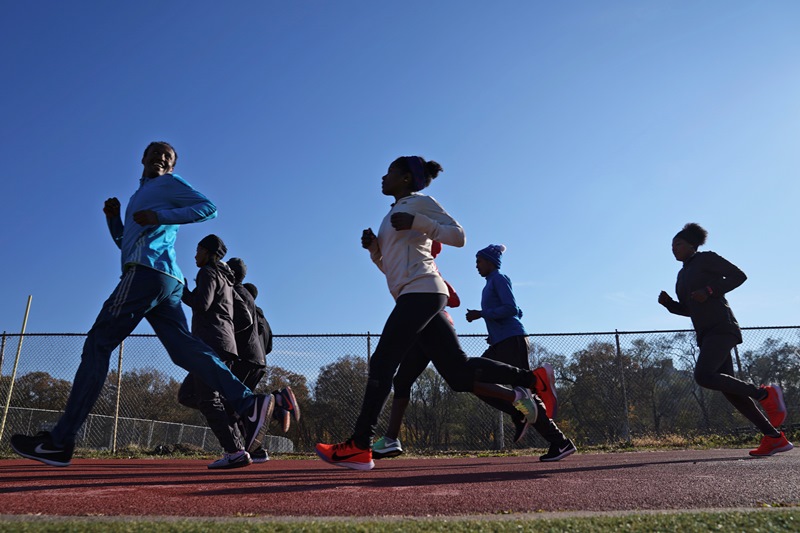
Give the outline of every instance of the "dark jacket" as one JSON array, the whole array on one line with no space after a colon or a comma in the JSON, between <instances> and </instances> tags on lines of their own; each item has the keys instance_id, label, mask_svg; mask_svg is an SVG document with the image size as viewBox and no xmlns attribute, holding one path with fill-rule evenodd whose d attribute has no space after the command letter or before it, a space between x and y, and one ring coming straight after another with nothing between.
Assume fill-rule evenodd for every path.
<instances>
[{"instance_id":1,"label":"dark jacket","mask_svg":"<svg viewBox=\"0 0 800 533\"><path fill-rule=\"evenodd\" d=\"M237 347L234 335L234 324L233 320L234 306L233 286L234 282L233 273L224 261L211 265L206 265L199 270L196 280L196 288L192 291L185 285L181 300L192 308L192 320L191 325L192 333L211 347L223 361L235 360L237 356Z\"/></svg>"},{"instance_id":2,"label":"dark jacket","mask_svg":"<svg viewBox=\"0 0 800 533\"><path fill-rule=\"evenodd\" d=\"M742 340L740 328L724 295L744 283L746 276L739 268L715 253L710 251L696 253L684 263L683 267L678 273L676 285L677 302L673 302L666 307L672 313L690 317L697 335L698 344L701 344L704 336L714 334L733 334L741 344ZM707 290L708 287L712 291L706 302L700 303L689 297L694 290Z\"/></svg>"},{"instance_id":3,"label":"dark jacket","mask_svg":"<svg viewBox=\"0 0 800 533\"><path fill-rule=\"evenodd\" d=\"M258 328L259 335L265 356L269 354L272 350L272 333L270 325L266 319L262 309L256 305Z\"/></svg>"},{"instance_id":4,"label":"dark jacket","mask_svg":"<svg viewBox=\"0 0 800 533\"><path fill-rule=\"evenodd\" d=\"M258 366L266 367L264 350L259 335L257 313L255 301L250 292L240 283L236 283L233 287L234 293L234 310L233 317L237 350L240 360Z\"/></svg>"}]
</instances>

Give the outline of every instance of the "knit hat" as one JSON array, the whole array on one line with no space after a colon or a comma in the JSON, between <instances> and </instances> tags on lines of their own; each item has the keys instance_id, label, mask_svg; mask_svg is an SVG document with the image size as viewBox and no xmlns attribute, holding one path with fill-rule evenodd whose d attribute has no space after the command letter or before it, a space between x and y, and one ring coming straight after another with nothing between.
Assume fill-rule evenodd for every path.
<instances>
[{"instance_id":1,"label":"knit hat","mask_svg":"<svg viewBox=\"0 0 800 533\"><path fill-rule=\"evenodd\" d=\"M236 283L240 283L246 276L247 270L247 266L241 258L232 258L227 261L228 266L230 267L234 274Z\"/></svg>"},{"instance_id":2,"label":"knit hat","mask_svg":"<svg viewBox=\"0 0 800 533\"><path fill-rule=\"evenodd\" d=\"M217 259L222 259L227 252L227 248L221 238L213 234L210 234L202 239L198 244L198 245L217 257Z\"/></svg>"},{"instance_id":3,"label":"knit hat","mask_svg":"<svg viewBox=\"0 0 800 533\"><path fill-rule=\"evenodd\" d=\"M495 267L499 269L501 265L501 256L503 252L505 252L506 248L504 244L496 245L492 244L483 249L479 251L476 255L484 258L491 262Z\"/></svg>"}]
</instances>

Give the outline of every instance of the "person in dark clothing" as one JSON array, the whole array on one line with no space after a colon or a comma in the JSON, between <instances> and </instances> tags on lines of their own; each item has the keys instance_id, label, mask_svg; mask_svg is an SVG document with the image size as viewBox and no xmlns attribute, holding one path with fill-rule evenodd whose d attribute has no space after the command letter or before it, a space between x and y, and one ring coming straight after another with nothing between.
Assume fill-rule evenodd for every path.
<instances>
[{"instance_id":1,"label":"person in dark clothing","mask_svg":"<svg viewBox=\"0 0 800 533\"><path fill-rule=\"evenodd\" d=\"M262 380L266 374L266 350L259 331L258 310L253 295L243 284L247 271L247 266L241 258L232 258L227 262L234 275L234 322L236 342L239 358L234 364L232 370L234 374L253 390ZM271 417L279 422L285 434L290 426L290 417L294 417L295 421L300 421L300 408L291 387L288 386L272 393L275 398L275 406ZM269 460L268 451L262 447L249 450L254 462L264 462Z\"/></svg>"},{"instance_id":2,"label":"person in dark clothing","mask_svg":"<svg viewBox=\"0 0 800 533\"><path fill-rule=\"evenodd\" d=\"M478 251L476 255L476 270L487 281L482 293L480 309L468 309L466 315L467 322L483 319L487 326L489 347L482 356L524 369L529 369L528 352L529 346L528 335L521 321L523 313L515 299L510 278L501 272L502 255L506 250L506 246L492 244ZM540 461L557 461L574 453L576 448L573 442L565 437L553 420L557 413L557 399L553 385L554 380L552 366L546 363L533 371L538 376L536 393L543 401L546 409L538 415L534 427L541 436L550 444L548 452L540 457ZM526 420L511 406L492 398L479 396L484 402L510 415L516 430L514 442L519 441L524 435L528 425Z\"/></svg>"},{"instance_id":3,"label":"person in dark clothing","mask_svg":"<svg viewBox=\"0 0 800 533\"><path fill-rule=\"evenodd\" d=\"M674 314L691 317L700 350L694 372L695 381L704 388L721 391L729 402L764 434L758 448L749 452L753 456L767 456L792 449L794 445L786 439L785 434L777 429L785 420L786 410L781 389L777 384L758 387L735 378L731 353L733 347L742 342L741 330L724 295L739 286L746 280L745 274L737 267L714 252L698 252L698 248L706 243L707 231L696 223L688 223L672 240L672 251L675 259L684 263L677 277L676 287L677 301L664 291L659 294L658 302ZM766 414L766 418L758 408L755 401L759 401Z\"/></svg>"},{"instance_id":4,"label":"person in dark clothing","mask_svg":"<svg viewBox=\"0 0 800 533\"><path fill-rule=\"evenodd\" d=\"M273 336L271 328L261 307L256 305L258 332L262 345L263 352L266 357L272 350ZM258 296L258 289L253 283L243 283L243 285L250 293L255 301Z\"/></svg>"},{"instance_id":5,"label":"person in dark clothing","mask_svg":"<svg viewBox=\"0 0 800 533\"><path fill-rule=\"evenodd\" d=\"M234 336L233 315L233 292L234 276L232 271L222 260L228 249L220 238L213 234L205 237L199 242L195 256L196 264L200 269L197 275L195 291L190 290L186 281L181 300L192 309L191 333L209 345L226 365L232 366L237 359L237 349ZM253 462L247 452L236 420L231 417L219 392L206 384L198 375L190 372L181 385L178 396L179 403L188 407L199 409L205 417L210 428L224 449L224 456L208 465L208 469L228 469L248 466Z\"/></svg>"}]
</instances>

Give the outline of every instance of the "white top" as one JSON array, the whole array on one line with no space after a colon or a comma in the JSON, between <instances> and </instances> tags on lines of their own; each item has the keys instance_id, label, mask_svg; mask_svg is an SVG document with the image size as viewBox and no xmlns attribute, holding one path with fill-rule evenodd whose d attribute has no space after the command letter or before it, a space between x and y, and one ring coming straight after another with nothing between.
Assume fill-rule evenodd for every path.
<instances>
[{"instance_id":1,"label":"white top","mask_svg":"<svg viewBox=\"0 0 800 533\"><path fill-rule=\"evenodd\" d=\"M456 247L463 247L466 241L464 230L442 207L434 198L418 193L414 193L396 202L382 221L377 237L369 249L372 260L385 275L390 292L395 299L406 293L436 293L448 295L449 291L437 270L431 251L432 240ZM404 212L415 215L411 230L396 231L389 220L394 212Z\"/></svg>"}]
</instances>

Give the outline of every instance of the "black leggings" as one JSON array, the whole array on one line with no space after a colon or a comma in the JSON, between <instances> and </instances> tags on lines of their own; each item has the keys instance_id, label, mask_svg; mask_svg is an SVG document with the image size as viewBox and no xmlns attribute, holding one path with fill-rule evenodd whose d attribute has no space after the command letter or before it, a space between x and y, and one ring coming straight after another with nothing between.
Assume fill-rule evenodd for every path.
<instances>
[{"instance_id":1,"label":"black leggings","mask_svg":"<svg viewBox=\"0 0 800 533\"><path fill-rule=\"evenodd\" d=\"M362 448L370 447L378 419L391 390L394 376L405 356L417 343L419 349L435 363L437 369L454 391L472 392L474 381L531 387L534 379L531 372L487 359L468 358L460 346L456 332L442 311L447 300L446 295L430 293L409 293L399 297L384 327L378 344L369 364L369 374L362 407L352 437L356 444Z\"/></svg>"},{"instance_id":2,"label":"black leggings","mask_svg":"<svg viewBox=\"0 0 800 533\"><path fill-rule=\"evenodd\" d=\"M739 343L739 339L733 335L705 335L702 341L694 373L694 377L697 384L705 388L720 391L732 405L761 431L766 435L775 435L777 431L758 408L754 399L760 394L760 389L751 383L747 383L733 377L734 371L731 351L735 345Z\"/></svg>"}]
</instances>

